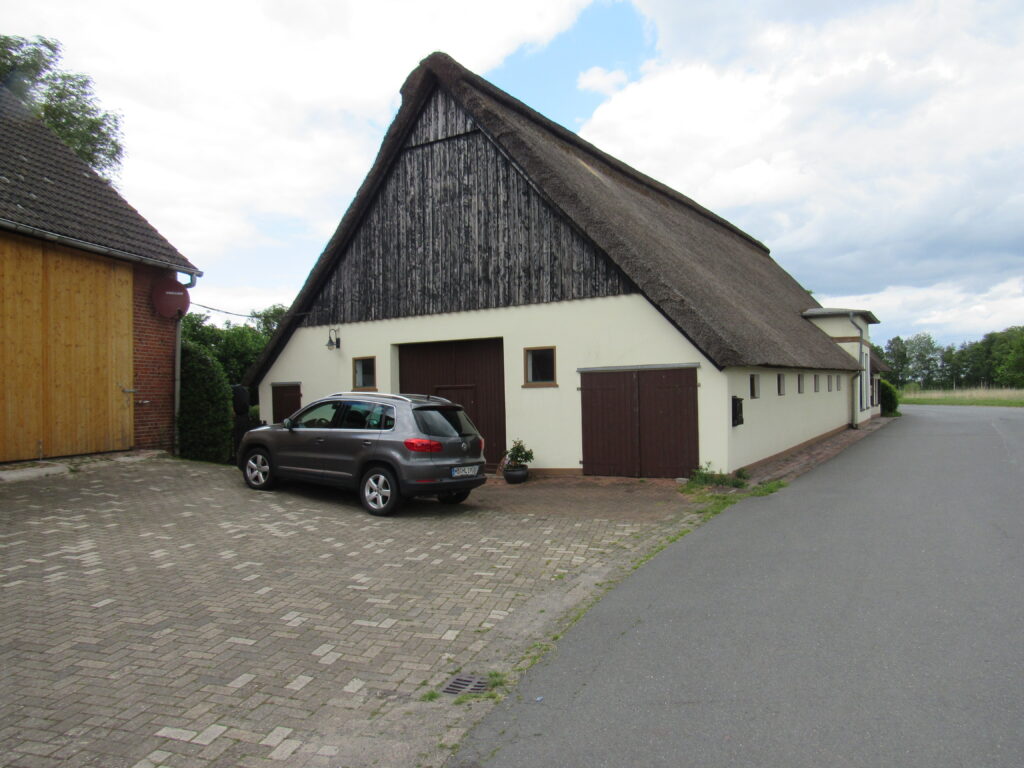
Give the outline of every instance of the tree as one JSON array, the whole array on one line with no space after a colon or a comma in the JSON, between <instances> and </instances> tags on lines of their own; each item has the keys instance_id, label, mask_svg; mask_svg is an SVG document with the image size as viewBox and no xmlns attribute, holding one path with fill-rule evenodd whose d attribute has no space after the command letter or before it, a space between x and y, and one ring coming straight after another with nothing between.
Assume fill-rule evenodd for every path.
<instances>
[{"instance_id":1,"label":"tree","mask_svg":"<svg viewBox=\"0 0 1024 768\"><path fill-rule=\"evenodd\" d=\"M263 310L253 310L252 314L256 327L244 324L235 325L228 321L221 328L208 323L210 315L199 313L189 313L181 320L182 340L195 343L207 350L217 360L231 384L240 383L249 367L255 363L287 308L282 305L274 305ZM256 392L250 393L255 400Z\"/></svg>"},{"instance_id":2,"label":"tree","mask_svg":"<svg viewBox=\"0 0 1024 768\"><path fill-rule=\"evenodd\" d=\"M1016 388L1024 388L1024 326L1013 326L996 335L996 339L992 346L992 360L994 371L994 382L1000 386Z\"/></svg>"},{"instance_id":3,"label":"tree","mask_svg":"<svg viewBox=\"0 0 1024 768\"><path fill-rule=\"evenodd\" d=\"M263 310L252 310L251 313L255 322L256 331L258 331L269 339L273 335L288 309L285 305L279 304L275 304Z\"/></svg>"},{"instance_id":4,"label":"tree","mask_svg":"<svg viewBox=\"0 0 1024 768\"><path fill-rule=\"evenodd\" d=\"M925 389L933 387L938 383L938 378L940 362L940 350L933 337L928 333L918 333L905 341L908 360L908 381L916 381Z\"/></svg>"},{"instance_id":5,"label":"tree","mask_svg":"<svg viewBox=\"0 0 1024 768\"><path fill-rule=\"evenodd\" d=\"M886 342L883 358L890 367L891 371L881 373L882 377L894 384L897 388L901 388L908 382L909 366L909 359L906 344L900 336L895 336Z\"/></svg>"},{"instance_id":6,"label":"tree","mask_svg":"<svg viewBox=\"0 0 1024 768\"><path fill-rule=\"evenodd\" d=\"M31 40L15 36L0 35L0 82L13 92L34 113L79 157L108 180L117 174L123 157L121 116L101 109L93 92L93 81L88 75L63 71L58 67L62 54L61 44L56 40L39 36Z\"/></svg>"}]
</instances>

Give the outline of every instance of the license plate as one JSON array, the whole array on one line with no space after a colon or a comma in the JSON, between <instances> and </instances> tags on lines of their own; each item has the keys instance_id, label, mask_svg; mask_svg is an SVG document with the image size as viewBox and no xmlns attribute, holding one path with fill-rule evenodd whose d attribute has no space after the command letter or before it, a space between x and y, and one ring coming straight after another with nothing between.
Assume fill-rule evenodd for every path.
<instances>
[{"instance_id":1,"label":"license plate","mask_svg":"<svg viewBox=\"0 0 1024 768\"><path fill-rule=\"evenodd\" d=\"M453 467L451 470L452 477L476 476L478 468L475 464L474 466L465 466Z\"/></svg>"}]
</instances>

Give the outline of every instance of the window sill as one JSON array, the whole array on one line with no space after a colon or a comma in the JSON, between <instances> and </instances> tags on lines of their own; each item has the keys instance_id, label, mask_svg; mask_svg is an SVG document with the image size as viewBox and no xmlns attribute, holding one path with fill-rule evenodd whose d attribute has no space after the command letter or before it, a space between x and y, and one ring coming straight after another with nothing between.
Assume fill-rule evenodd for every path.
<instances>
[{"instance_id":1,"label":"window sill","mask_svg":"<svg viewBox=\"0 0 1024 768\"><path fill-rule=\"evenodd\" d=\"M521 388L557 388L558 386L557 382L529 382L523 384Z\"/></svg>"}]
</instances>

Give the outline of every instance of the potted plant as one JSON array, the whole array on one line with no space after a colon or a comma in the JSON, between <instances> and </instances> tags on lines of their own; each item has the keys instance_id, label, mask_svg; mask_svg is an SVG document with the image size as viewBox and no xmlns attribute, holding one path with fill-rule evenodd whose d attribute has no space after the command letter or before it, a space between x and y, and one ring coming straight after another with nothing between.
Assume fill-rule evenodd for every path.
<instances>
[{"instance_id":1,"label":"potted plant","mask_svg":"<svg viewBox=\"0 0 1024 768\"><path fill-rule=\"evenodd\" d=\"M534 461L534 455L533 451L525 447L522 440L513 440L512 447L505 453L502 464L502 472L507 483L515 484L524 482L528 476L528 463Z\"/></svg>"}]
</instances>

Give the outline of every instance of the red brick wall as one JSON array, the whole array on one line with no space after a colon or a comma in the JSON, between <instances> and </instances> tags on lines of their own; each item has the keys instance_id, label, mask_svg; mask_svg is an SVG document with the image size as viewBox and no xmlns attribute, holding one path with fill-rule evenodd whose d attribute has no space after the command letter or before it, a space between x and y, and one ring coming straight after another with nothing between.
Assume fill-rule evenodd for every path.
<instances>
[{"instance_id":1,"label":"red brick wall","mask_svg":"<svg viewBox=\"0 0 1024 768\"><path fill-rule=\"evenodd\" d=\"M133 297L135 402L134 415L134 447L172 450L174 435L174 395L176 320L158 315L151 299L153 283L161 278L175 277L175 272L137 263L134 267L134 293Z\"/></svg>"}]
</instances>

